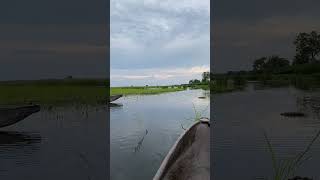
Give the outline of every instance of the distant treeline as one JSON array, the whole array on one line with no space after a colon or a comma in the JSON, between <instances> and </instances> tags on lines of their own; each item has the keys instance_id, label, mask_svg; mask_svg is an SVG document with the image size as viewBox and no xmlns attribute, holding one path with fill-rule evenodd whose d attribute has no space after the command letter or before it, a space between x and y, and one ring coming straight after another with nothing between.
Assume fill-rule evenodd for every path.
<instances>
[{"instance_id":1,"label":"distant treeline","mask_svg":"<svg viewBox=\"0 0 320 180\"><path fill-rule=\"evenodd\" d=\"M252 69L248 71L230 71L226 73L222 74L213 74L211 79L217 79L223 82L222 79L232 80L236 84L242 84L247 81L258 81L271 84L292 84L298 87L305 88L310 87L310 85L320 85L320 35L317 31L313 31L309 33L299 33L296 37L293 43L295 46L295 50L296 54L292 60L287 59L278 55L273 55L259 58L254 61L252 65Z\"/></svg>"},{"instance_id":2,"label":"distant treeline","mask_svg":"<svg viewBox=\"0 0 320 180\"><path fill-rule=\"evenodd\" d=\"M296 37L293 43L295 45L295 49L296 53L294 57L291 61L285 58L278 55L272 55L267 57L263 57L256 59L253 63L251 71L240 71L234 72L231 71L226 74L244 74L249 73L260 74L264 73L279 74L290 74L294 73L299 74L309 74L320 73L320 35L317 31L313 31L309 33L299 33Z\"/></svg>"},{"instance_id":3,"label":"distant treeline","mask_svg":"<svg viewBox=\"0 0 320 180\"><path fill-rule=\"evenodd\" d=\"M210 81L210 72L203 72L202 74L202 78L201 80L195 79L189 81L189 85L208 85Z\"/></svg>"}]
</instances>

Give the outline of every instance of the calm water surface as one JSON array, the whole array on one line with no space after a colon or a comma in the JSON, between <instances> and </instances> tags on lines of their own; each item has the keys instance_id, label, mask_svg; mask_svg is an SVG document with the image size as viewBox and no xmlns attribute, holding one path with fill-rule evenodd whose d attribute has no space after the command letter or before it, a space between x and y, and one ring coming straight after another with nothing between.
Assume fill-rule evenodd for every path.
<instances>
[{"instance_id":1,"label":"calm water surface","mask_svg":"<svg viewBox=\"0 0 320 180\"><path fill-rule=\"evenodd\" d=\"M94 107L89 107L79 106L78 108L72 107L67 107L48 110L43 110L30 116L24 120L12 126L0 129L0 179L7 180L42 180L46 179L53 180L87 180L90 178L93 180L103 180L108 179L106 173L107 164L106 155L107 148L106 137L107 119L106 106Z\"/></svg>"},{"instance_id":2,"label":"calm water surface","mask_svg":"<svg viewBox=\"0 0 320 180\"><path fill-rule=\"evenodd\" d=\"M304 150L307 145L320 128L319 111L306 104L301 103L301 98L305 96L319 96L320 93L301 91L292 87L280 88L256 88L252 83L245 91L214 95L213 100L214 118L215 122L214 126L213 151L214 160L213 164L215 172L213 175L214 179L219 180L244 179L248 180L261 179L271 179L272 172L272 165L270 153L268 152L265 139L262 133L265 131L270 139L278 158L284 158L291 157ZM319 162L320 164L320 141L317 140L308 155L313 157L304 163L297 173L298 175L312 177L315 179L320 179ZM291 118L280 116L280 113L290 111L300 111L308 113L306 117Z\"/></svg>"},{"instance_id":3,"label":"calm water surface","mask_svg":"<svg viewBox=\"0 0 320 180\"><path fill-rule=\"evenodd\" d=\"M208 96L208 92L201 90L188 90L184 91L157 95L135 96L129 96L122 98L117 101L118 105L113 105L110 110L110 134L111 180L131 180L135 179L144 180L149 180L153 178L163 159L176 140L184 130L181 125L186 128L192 125L195 115L193 106L206 117L209 117L209 96L205 99L199 99L198 96Z\"/></svg>"}]
</instances>

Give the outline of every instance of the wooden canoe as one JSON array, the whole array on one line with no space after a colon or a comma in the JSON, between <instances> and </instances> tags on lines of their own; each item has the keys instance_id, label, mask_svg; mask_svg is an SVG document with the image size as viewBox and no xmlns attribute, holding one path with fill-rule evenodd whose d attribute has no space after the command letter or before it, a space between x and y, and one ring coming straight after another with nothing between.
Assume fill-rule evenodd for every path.
<instances>
[{"instance_id":1,"label":"wooden canoe","mask_svg":"<svg viewBox=\"0 0 320 180\"><path fill-rule=\"evenodd\" d=\"M281 113L280 115L288 117L301 117L306 116L306 114L301 112L283 112L285 113Z\"/></svg>"},{"instance_id":2,"label":"wooden canoe","mask_svg":"<svg viewBox=\"0 0 320 180\"><path fill-rule=\"evenodd\" d=\"M109 102L112 102L122 97L124 95L114 95L110 96Z\"/></svg>"},{"instance_id":3,"label":"wooden canoe","mask_svg":"<svg viewBox=\"0 0 320 180\"><path fill-rule=\"evenodd\" d=\"M208 119L202 119L196 123L190 128L182 134L173 146L163 161L161 165L153 179L154 180L210 180L210 123Z\"/></svg>"},{"instance_id":4,"label":"wooden canoe","mask_svg":"<svg viewBox=\"0 0 320 180\"><path fill-rule=\"evenodd\" d=\"M0 107L0 128L2 127L9 126L18 122L24 119L32 114L37 112L40 111L40 106L36 105L26 105L28 106L12 107Z\"/></svg>"}]
</instances>

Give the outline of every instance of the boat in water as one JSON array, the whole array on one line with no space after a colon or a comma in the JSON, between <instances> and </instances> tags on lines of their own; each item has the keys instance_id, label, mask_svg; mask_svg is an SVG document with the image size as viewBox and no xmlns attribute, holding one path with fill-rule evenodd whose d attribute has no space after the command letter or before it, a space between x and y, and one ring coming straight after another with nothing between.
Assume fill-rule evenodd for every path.
<instances>
[{"instance_id":1,"label":"boat in water","mask_svg":"<svg viewBox=\"0 0 320 180\"><path fill-rule=\"evenodd\" d=\"M9 126L18 122L24 119L32 114L40 111L40 106L38 105L25 105L27 106L11 107L0 107L0 128L3 127Z\"/></svg>"},{"instance_id":2,"label":"boat in water","mask_svg":"<svg viewBox=\"0 0 320 180\"><path fill-rule=\"evenodd\" d=\"M153 179L154 180L210 180L210 122L208 118L203 118L198 122L197 122L191 127L182 134L173 146L163 161L161 165Z\"/></svg>"},{"instance_id":3,"label":"boat in water","mask_svg":"<svg viewBox=\"0 0 320 180\"><path fill-rule=\"evenodd\" d=\"M124 95L114 95L110 96L109 102L112 102L122 97Z\"/></svg>"}]
</instances>

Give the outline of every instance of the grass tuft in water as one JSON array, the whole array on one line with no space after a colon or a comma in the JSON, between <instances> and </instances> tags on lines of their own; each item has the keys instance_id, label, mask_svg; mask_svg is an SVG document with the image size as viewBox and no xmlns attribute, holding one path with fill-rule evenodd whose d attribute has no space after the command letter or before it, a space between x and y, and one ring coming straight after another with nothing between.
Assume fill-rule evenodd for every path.
<instances>
[{"instance_id":1,"label":"grass tuft in water","mask_svg":"<svg viewBox=\"0 0 320 180\"><path fill-rule=\"evenodd\" d=\"M208 109L209 105L207 106L202 110L198 110L195 106L193 103L194 117L191 118L187 118L187 120L193 123L201 121L199 120L204 117L203 114L205 114L205 113ZM182 129L187 130L183 125L181 121L181 125Z\"/></svg>"},{"instance_id":2,"label":"grass tuft in water","mask_svg":"<svg viewBox=\"0 0 320 180\"><path fill-rule=\"evenodd\" d=\"M320 135L320 129L317 133L306 147L305 150L295 156L294 157L281 160L277 159L275 152L270 140L267 135L264 131L264 136L267 143L268 149L271 154L273 170L274 170L274 175L273 179L276 180L288 180L288 178L293 177L295 174L297 170L303 163L304 162L310 158L311 157L306 157L306 154L310 151L311 147L318 138Z\"/></svg>"}]
</instances>

